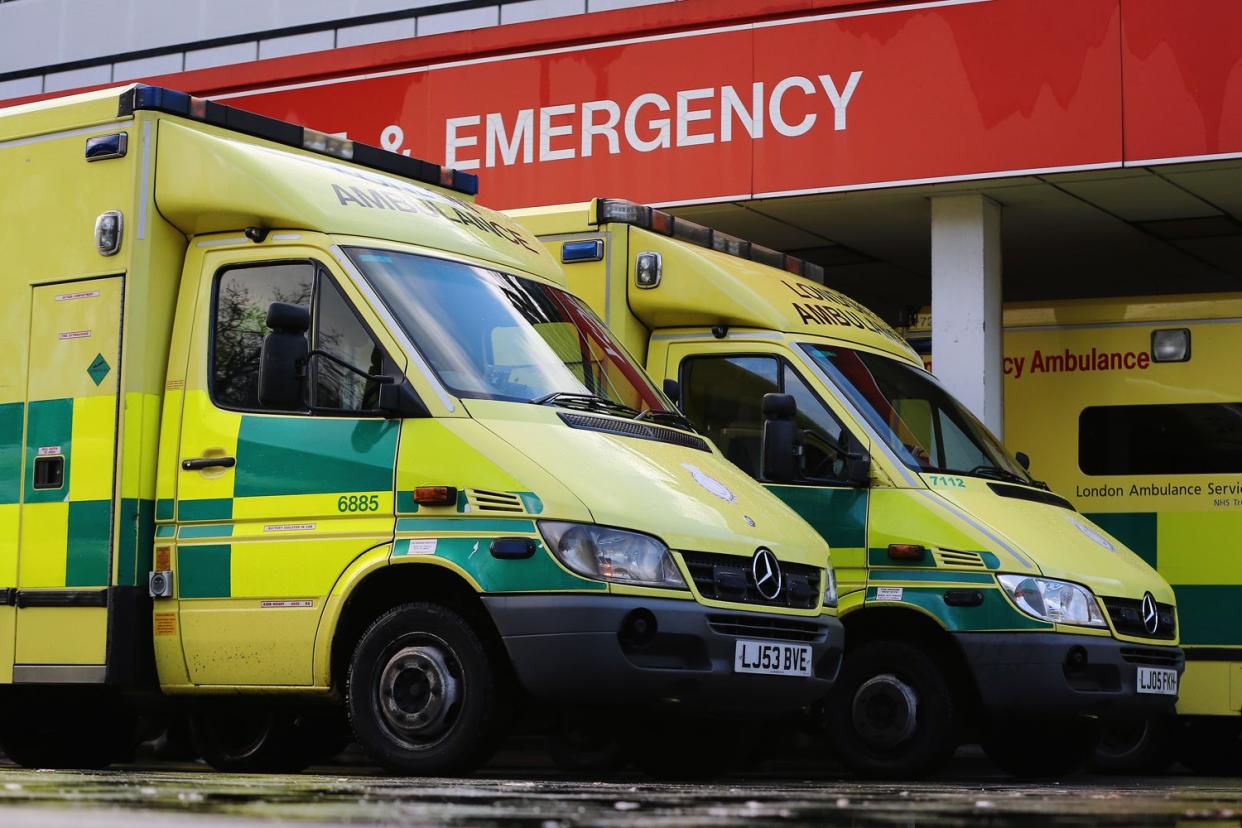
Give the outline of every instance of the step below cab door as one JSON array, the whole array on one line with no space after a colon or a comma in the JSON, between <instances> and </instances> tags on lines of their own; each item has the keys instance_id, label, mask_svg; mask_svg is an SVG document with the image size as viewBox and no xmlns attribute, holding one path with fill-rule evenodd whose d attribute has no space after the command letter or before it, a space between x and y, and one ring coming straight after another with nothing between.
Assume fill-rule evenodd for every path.
<instances>
[{"instance_id":1,"label":"step below cab door","mask_svg":"<svg viewBox=\"0 0 1242 828\"><path fill-rule=\"evenodd\" d=\"M33 287L31 309L16 604L14 682L90 683L104 681L108 648L108 587L112 579L115 516L114 499L117 447L123 276L116 276Z\"/></svg>"},{"instance_id":2,"label":"step below cab door","mask_svg":"<svg viewBox=\"0 0 1242 828\"><path fill-rule=\"evenodd\" d=\"M846 433L839 418L780 349L757 343L704 341L669 344L665 376L679 381L682 410L698 431L714 442L727 459L760 481L760 454L763 426L762 399L767 392L793 395L797 405L797 420L803 451L798 478L787 483L764 483L767 487L829 541L842 604L852 592L860 602L867 581L867 536L868 488L851 485L842 479L844 464L837 447L842 445Z\"/></svg>"},{"instance_id":3,"label":"step below cab door","mask_svg":"<svg viewBox=\"0 0 1242 828\"><path fill-rule=\"evenodd\" d=\"M364 316L346 281L317 250L276 249L207 251L203 263L182 408L175 504L176 539L173 560L181 639L189 683L201 686L307 686L313 684L316 633L328 594L349 563L369 549L392 542L394 527L394 469L401 424L378 413L378 383L324 358L307 363L306 393L301 401L282 408L259 400L259 364L273 302L305 307L312 317L304 348L322 350L369 375L399 375L404 368Z\"/></svg>"}]
</instances>

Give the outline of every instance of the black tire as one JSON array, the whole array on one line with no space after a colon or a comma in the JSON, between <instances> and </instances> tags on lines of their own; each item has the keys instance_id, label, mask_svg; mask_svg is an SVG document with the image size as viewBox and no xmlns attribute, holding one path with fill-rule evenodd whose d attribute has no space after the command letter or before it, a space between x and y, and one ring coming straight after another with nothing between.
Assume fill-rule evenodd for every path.
<instances>
[{"instance_id":1,"label":"black tire","mask_svg":"<svg viewBox=\"0 0 1242 828\"><path fill-rule=\"evenodd\" d=\"M869 778L918 778L943 766L958 743L957 700L941 663L926 649L899 641L879 640L862 644L846 654L839 678L829 698L827 709L827 739L841 761L857 775Z\"/></svg>"},{"instance_id":2,"label":"black tire","mask_svg":"<svg viewBox=\"0 0 1242 828\"><path fill-rule=\"evenodd\" d=\"M559 713L550 726L545 738L545 745L550 757L558 769L571 773L593 773L620 770L627 762L624 748L617 728L607 721L607 714L603 711L585 711L572 710Z\"/></svg>"},{"instance_id":3,"label":"black tire","mask_svg":"<svg viewBox=\"0 0 1242 828\"><path fill-rule=\"evenodd\" d=\"M985 753L996 766L1010 775L1024 778L1053 779L1069 776L1083 770L1099 741L1100 730L1097 721L1079 718L1038 719L1034 718L1007 718L991 721L982 744Z\"/></svg>"},{"instance_id":4,"label":"black tire","mask_svg":"<svg viewBox=\"0 0 1242 828\"><path fill-rule=\"evenodd\" d=\"M1098 772L1114 774L1158 774L1166 770L1177 758L1177 727L1175 717L1170 714L1161 714L1138 719L1106 720L1101 723L1099 740L1089 760L1089 767Z\"/></svg>"},{"instance_id":5,"label":"black tire","mask_svg":"<svg viewBox=\"0 0 1242 828\"><path fill-rule=\"evenodd\" d=\"M469 622L457 612L439 605L421 602L398 606L377 619L362 636L352 657L347 684L347 706L355 738L371 759L391 772L412 775L448 775L468 773L486 762L495 751L508 725L507 670L500 653L492 653Z\"/></svg>"},{"instance_id":6,"label":"black tire","mask_svg":"<svg viewBox=\"0 0 1242 828\"><path fill-rule=\"evenodd\" d=\"M742 763L754 741L752 728L733 720L701 719L653 713L639 719L626 728L623 742L626 754L635 767L654 779L668 781L707 781L723 775Z\"/></svg>"},{"instance_id":7,"label":"black tire","mask_svg":"<svg viewBox=\"0 0 1242 828\"><path fill-rule=\"evenodd\" d=\"M314 743L313 735L303 728L296 712L257 704L242 703L230 704L221 703L202 706L189 716L189 729L191 741L198 755L213 768L222 772L245 773L295 773L305 769L314 760L310 748Z\"/></svg>"},{"instance_id":8,"label":"black tire","mask_svg":"<svg viewBox=\"0 0 1242 828\"><path fill-rule=\"evenodd\" d=\"M54 769L102 769L114 763L131 760L139 737L137 716L114 697L95 695L101 692L93 687L89 694L41 688L39 692L8 692L0 702L0 747L10 760L24 767Z\"/></svg>"},{"instance_id":9,"label":"black tire","mask_svg":"<svg viewBox=\"0 0 1242 828\"><path fill-rule=\"evenodd\" d=\"M1191 717L1182 721L1178 736L1178 752L1181 763L1198 776L1242 776L1242 726L1237 717Z\"/></svg>"}]
</instances>

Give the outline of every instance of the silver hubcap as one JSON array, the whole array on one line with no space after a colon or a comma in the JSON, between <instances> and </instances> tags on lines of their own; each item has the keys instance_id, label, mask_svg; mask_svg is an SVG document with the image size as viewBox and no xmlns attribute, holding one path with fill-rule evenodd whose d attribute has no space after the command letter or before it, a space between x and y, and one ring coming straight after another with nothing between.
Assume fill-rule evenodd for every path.
<instances>
[{"instance_id":1,"label":"silver hubcap","mask_svg":"<svg viewBox=\"0 0 1242 828\"><path fill-rule=\"evenodd\" d=\"M404 648L392 655L381 673L379 689L380 710L385 722L394 732L415 742L428 742L441 736L452 726L461 698L461 683L450 668L451 654L433 643Z\"/></svg>"},{"instance_id":2,"label":"silver hubcap","mask_svg":"<svg viewBox=\"0 0 1242 828\"><path fill-rule=\"evenodd\" d=\"M854 726L861 737L870 744L882 748L894 748L909 739L915 732L917 725L918 699L912 687L891 674L882 674L872 678L860 686L854 697L852 711Z\"/></svg>"}]
</instances>

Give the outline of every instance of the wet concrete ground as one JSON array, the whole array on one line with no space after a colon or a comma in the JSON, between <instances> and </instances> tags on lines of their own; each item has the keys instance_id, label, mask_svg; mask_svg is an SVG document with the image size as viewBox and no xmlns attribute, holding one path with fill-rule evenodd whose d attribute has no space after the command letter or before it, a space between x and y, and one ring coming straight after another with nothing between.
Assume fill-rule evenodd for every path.
<instances>
[{"instance_id":1,"label":"wet concrete ground","mask_svg":"<svg viewBox=\"0 0 1242 828\"><path fill-rule=\"evenodd\" d=\"M1242 826L1242 779L1199 779L1182 776L1142 779L1083 776L1064 783L1019 784L984 769L957 766L944 778L917 784L878 784L786 773L732 777L716 784L673 785L652 783L628 774L606 783L540 773L495 771L469 779L390 778L349 769L347 773L318 772L295 775L229 775L190 765L84 773L36 771L0 766L0 827L69 826L73 828L236 827L291 825L524 826L562 828L584 825L619 826L1047 826Z\"/></svg>"}]
</instances>

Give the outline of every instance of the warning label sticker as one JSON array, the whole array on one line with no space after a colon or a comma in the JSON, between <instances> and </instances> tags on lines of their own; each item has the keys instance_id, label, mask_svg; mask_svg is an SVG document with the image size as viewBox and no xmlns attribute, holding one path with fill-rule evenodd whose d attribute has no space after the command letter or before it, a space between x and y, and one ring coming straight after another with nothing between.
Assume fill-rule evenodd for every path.
<instances>
[{"instance_id":1,"label":"warning label sticker","mask_svg":"<svg viewBox=\"0 0 1242 828\"><path fill-rule=\"evenodd\" d=\"M903 597L903 588L897 587L877 587L876 599L882 601L900 601Z\"/></svg>"},{"instance_id":2,"label":"warning label sticker","mask_svg":"<svg viewBox=\"0 0 1242 828\"><path fill-rule=\"evenodd\" d=\"M432 538L420 538L409 540L403 554L408 555L416 555L435 554L438 546L438 539Z\"/></svg>"},{"instance_id":3,"label":"warning label sticker","mask_svg":"<svg viewBox=\"0 0 1242 828\"><path fill-rule=\"evenodd\" d=\"M62 446L56 445L58 446L43 446L38 448L38 456L53 456L63 454Z\"/></svg>"},{"instance_id":4,"label":"warning label sticker","mask_svg":"<svg viewBox=\"0 0 1242 828\"><path fill-rule=\"evenodd\" d=\"M312 600L265 600L261 602L261 608L312 608L314 604Z\"/></svg>"},{"instance_id":5,"label":"warning label sticker","mask_svg":"<svg viewBox=\"0 0 1242 828\"><path fill-rule=\"evenodd\" d=\"M95 298L100 296L100 291L82 291L78 292L61 294L55 296L55 301L59 302L90 298Z\"/></svg>"},{"instance_id":6,"label":"warning label sticker","mask_svg":"<svg viewBox=\"0 0 1242 828\"><path fill-rule=\"evenodd\" d=\"M154 613L154 634L162 636L175 635L177 630L176 617L176 613Z\"/></svg>"},{"instance_id":7,"label":"warning label sticker","mask_svg":"<svg viewBox=\"0 0 1242 828\"><path fill-rule=\"evenodd\" d=\"M264 532L307 531L316 529L316 523L299 523L295 524L264 525Z\"/></svg>"},{"instance_id":8,"label":"warning label sticker","mask_svg":"<svg viewBox=\"0 0 1242 828\"><path fill-rule=\"evenodd\" d=\"M88 329L86 330L68 331L58 332L58 339L62 341L88 338L92 335L92 331Z\"/></svg>"}]
</instances>

